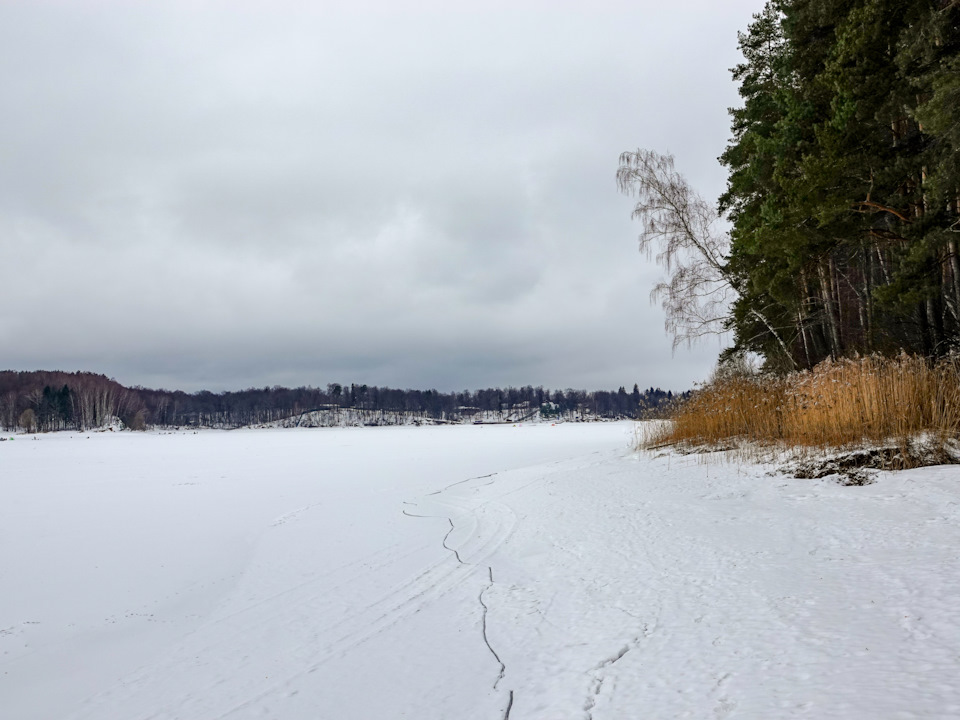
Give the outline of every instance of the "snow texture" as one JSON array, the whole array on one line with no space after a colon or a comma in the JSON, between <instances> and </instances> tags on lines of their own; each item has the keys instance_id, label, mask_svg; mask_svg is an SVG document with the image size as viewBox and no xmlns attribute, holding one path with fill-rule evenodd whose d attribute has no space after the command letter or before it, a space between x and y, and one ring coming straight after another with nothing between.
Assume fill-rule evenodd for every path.
<instances>
[{"instance_id":1,"label":"snow texture","mask_svg":"<svg viewBox=\"0 0 960 720\"><path fill-rule=\"evenodd\" d=\"M61 433L0 443L0 694L3 717L31 720L411 718L429 719L682 718L940 718L960 716L960 469L954 466L875 474L869 486L844 486L834 478L800 479L769 475L769 466L704 461L704 457L631 453L631 423L590 424L160 433Z\"/></svg>"}]
</instances>

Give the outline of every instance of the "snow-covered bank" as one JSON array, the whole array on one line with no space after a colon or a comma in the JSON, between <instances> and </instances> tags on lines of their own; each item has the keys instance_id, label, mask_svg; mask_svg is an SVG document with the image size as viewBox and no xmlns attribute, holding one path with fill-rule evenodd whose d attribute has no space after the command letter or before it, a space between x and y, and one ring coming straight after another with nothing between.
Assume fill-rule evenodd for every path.
<instances>
[{"instance_id":1,"label":"snow-covered bank","mask_svg":"<svg viewBox=\"0 0 960 720\"><path fill-rule=\"evenodd\" d=\"M764 475L765 467L705 462L698 457L632 455L632 424L611 424L210 432L195 434L52 435L0 445L0 690L5 717L29 718L401 718L529 718L806 717L810 718L945 717L960 714L960 468L946 467L882 474L865 488Z\"/></svg>"}]
</instances>

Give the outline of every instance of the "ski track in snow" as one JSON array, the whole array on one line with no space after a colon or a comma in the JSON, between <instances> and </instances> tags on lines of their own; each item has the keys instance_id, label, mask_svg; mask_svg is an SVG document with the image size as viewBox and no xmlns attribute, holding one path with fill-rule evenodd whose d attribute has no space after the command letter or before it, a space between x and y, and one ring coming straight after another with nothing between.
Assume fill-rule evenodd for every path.
<instances>
[{"instance_id":1,"label":"ski track in snow","mask_svg":"<svg viewBox=\"0 0 960 720\"><path fill-rule=\"evenodd\" d=\"M396 717L514 720L657 718L947 718L960 713L960 467L878 474L875 484L861 487L767 475L768 468L691 457L632 455L625 450L627 425L573 427L424 429L390 432L285 431L196 438L97 438L98 447L46 441L33 446L63 453L82 492L58 502L41 481L42 457L23 442L1 459L41 489L0 476L8 501L1 517L0 571L13 589L0 598L0 693L24 720L219 720ZM122 502L127 513L139 505L150 509L119 529L128 541L118 546L110 533L85 567L84 540L90 508ZM146 490L122 483L153 451L166 460L165 440L184 453L183 465L143 479ZM68 553L83 571L57 594L43 594L26 580L63 565ZM101 484L104 464L96 449L133 448L129 466L118 460L116 484ZM180 538L157 531L197 509L197 525L180 525L187 538L166 553L156 546ZM85 519L72 546L53 531L77 514ZM188 502L170 492L177 479L201 477ZM512 461L490 460L512 442ZM169 564L193 560L169 580ZM54 706L58 691L76 700ZM35 567L17 560L33 550ZM250 481L230 481L248 468ZM96 671L113 656L115 669Z\"/></svg>"},{"instance_id":2,"label":"ski track in snow","mask_svg":"<svg viewBox=\"0 0 960 720\"><path fill-rule=\"evenodd\" d=\"M430 501L437 511L451 512L453 515L433 514L417 515L403 510L408 517L448 519L450 529L441 541L442 546L454 555L456 565L443 561L432 564L407 582L391 587L388 592L357 612L350 612L333 624L322 629L326 633L342 627L351 629L327 646L323 653L305 668L229 709L217 718L228 718L284 689L303 675L315 673L325 664L355 649L387 629L401 622L410 615L418 613L432 602L463 584L485 568L490 574L492 585L492 569L482 564L509 536L516 522L509 507L495 502L483 502L483 511L463 496L445 494L449 488L473 481L473 479L458 482L433 495L443 495L443 499ZM453 517L465 518L467 530L462 548L449 546L448 541L455 529ZM484 629L484 642L495 658L496 653L486 640ZM403 503L420 507L426 504L426 500L417 503ZM493 476L487 475L475 480L480 480Z\"/></svg>"},{"instance_id":3,"label":"ski track in snow","mask_svg":"<svg viewBox=\"0 0 960 720\"><path fill-rule=\"evenodd\" d=\"M484 600L484 594L494 586L493 566L483 564L503 542L509 538L517 524L516 516L507 505L491 500L477 500L475 496L479 489L494 485L497 472L486 475L455 482L417 502L405 501L405 504L431 514L416 514L404 509L404 515L416 518L440 518L448 520L450 528L441 541L442 546L453 554L460 567L486 568L488 581L478 593L478 602L482 608L481 631L483 642L498 665L499 670L491 688L496 692L506 673L506 666L490 642L488 632L488 620L489 608ZM485 545L483 554L473 550L478 538L487 533L482 532L480 518L491 512L504 520L494 534L495 540ZM462 522L469 529L461 546L451 546L450 537ZM503 720L509 720L514 700L514 689L507 689L503 712Z\"/></svg>"}]
</instances>

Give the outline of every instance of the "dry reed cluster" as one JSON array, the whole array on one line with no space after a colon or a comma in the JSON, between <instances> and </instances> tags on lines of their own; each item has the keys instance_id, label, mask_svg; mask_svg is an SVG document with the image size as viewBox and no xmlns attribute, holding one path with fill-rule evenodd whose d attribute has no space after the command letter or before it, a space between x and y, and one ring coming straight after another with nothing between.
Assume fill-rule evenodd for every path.
<instances>
[{"instance_id":1,"label":"dry reed cluster","mask_svg":"<svg viewBox=\"0 0 960 720\"><path fill-rule=\"evenodd\" d=\"M680 443L703 445L779 444L812 448L840 448L873 444L897 444L903 447L910 438L926 432L944 440L960 433L960 359L954 358L933 362L921 357L903 354L892 359L875 356L822 363L812 370L777 376L738 373L720 374L698 391L674 413L671 423L666 423L644 441L647 446Z\"/></svg>"}]
</instances>

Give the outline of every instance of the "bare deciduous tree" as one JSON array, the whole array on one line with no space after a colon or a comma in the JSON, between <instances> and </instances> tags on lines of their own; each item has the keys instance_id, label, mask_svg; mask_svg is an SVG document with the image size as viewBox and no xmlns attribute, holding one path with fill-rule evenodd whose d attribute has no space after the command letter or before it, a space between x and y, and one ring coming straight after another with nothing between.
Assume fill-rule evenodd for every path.
<instances>
[{"instance_id":1,"label":"bare deciduous tree","mask_svg":"<svg viewBox=\"0 0 960 720\"><path fill-rule=\"evenodd\" d=\"M666 314L665 327L673 336L674 347L723 330L733 292L724 268L729 248L729 236L717 228L719 216L715 207L704 200L675 169L673 157L644 149L621 154L617 174L618 186L622 193L638 198L632 216L642 222L643 228L639 238L640 250L649 254L656 248L655 260L668 272L668 279L657 284L651 292L651 300L660 302Z\"/></svg>"},{"instance_id":2,"label":"bare deciduous tree","mask_svg":"<svg viewBox=\"0 0 960 720\"><path fill-rule=\"evenodd\" d=\"M26 433L33 433L37 431L37 427L36 414L32 408L27 408L19 415L19 425L23 428Z\"/></svg>"}]
</instances>

